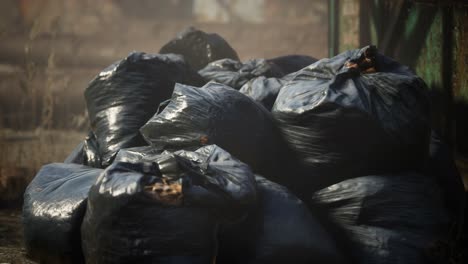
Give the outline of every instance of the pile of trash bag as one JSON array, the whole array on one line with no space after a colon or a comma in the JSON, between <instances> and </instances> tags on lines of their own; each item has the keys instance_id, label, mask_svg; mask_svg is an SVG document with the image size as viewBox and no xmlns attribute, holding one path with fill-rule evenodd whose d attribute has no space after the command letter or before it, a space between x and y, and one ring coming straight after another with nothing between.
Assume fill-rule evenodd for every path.
<instances>
[{"instance_id":1,"label":"pile of trash bag","mask_svg":"<svg viewBox=\"0 0 468 264\"><path fill-rule=\"evenodd\" d=\"M25 192L23 219L27 254L42 263L375 263L428 263L440 258L433 253L454 241L453 225L460 231L465 204L460 203L461 182L448 147L433 133L431 139L430 108L425 83L406 67L380 53L373 46L347 51L332 58L318 60L304 55L288 55L270 59L256 59L240 62L237 54L222 37L191 28L185 31L161 48L160 55L136 52L108 67L92 80L85 91L90 127L89 134L62 163L46 164L38 173ZM443 252L452 252L447 246Z\"/></svg>"}]
</instances>

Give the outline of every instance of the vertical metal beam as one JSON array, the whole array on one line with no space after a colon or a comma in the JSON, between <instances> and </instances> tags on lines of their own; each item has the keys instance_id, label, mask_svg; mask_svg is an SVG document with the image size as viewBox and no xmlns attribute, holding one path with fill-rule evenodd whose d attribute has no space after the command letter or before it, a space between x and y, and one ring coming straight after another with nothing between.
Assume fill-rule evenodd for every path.
<instances>
[{"instance_id":1,"label":"vertical metal beam","mask_svg":"<svg viewBox=\"0 0 468 264\"><path fill-rule=\"evenodd\" d=\"M360 47L361 47L368 45L373 44L375 43L371 43L370 22L370 16L372 0L360 0L359 17L359 43Z\"/></svg>"},{"instance_id":2,"label":"vertical metal beam","mask_svg":"<svg viewBox=\"0 0 468 264\"><path fill-rule=\"evenodd\" d=\"M328 42L329 52L329 57L332 57L338 54L339 40L339 0L329 0L328 11L329 11Z\"/></svg>"}]
</instances>

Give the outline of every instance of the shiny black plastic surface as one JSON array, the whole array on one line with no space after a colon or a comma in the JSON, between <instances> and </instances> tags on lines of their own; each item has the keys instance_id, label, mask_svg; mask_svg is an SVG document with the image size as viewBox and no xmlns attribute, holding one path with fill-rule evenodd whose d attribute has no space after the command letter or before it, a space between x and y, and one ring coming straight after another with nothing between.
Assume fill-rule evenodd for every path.
<instances>
[{"instance_id":1,"label":"shiny black plastic surface","mask_svg":"<svg viewBox=\"0 0 468 264\"><path fill-rule=\"evenodd\" d=\"M96 138L101 161L103 167L109 165L119 149L146 145L138 130L157 110L159 104L171 96L175 83L182 83L196 86L205 84L197 73L191 70L181 56L172 54L161 55L157 54L148 54L140 52L133 52L127 57L113 64L101 72L90 83L85 92L86 103L92 131Z\"/></svg>"}]
</instances>

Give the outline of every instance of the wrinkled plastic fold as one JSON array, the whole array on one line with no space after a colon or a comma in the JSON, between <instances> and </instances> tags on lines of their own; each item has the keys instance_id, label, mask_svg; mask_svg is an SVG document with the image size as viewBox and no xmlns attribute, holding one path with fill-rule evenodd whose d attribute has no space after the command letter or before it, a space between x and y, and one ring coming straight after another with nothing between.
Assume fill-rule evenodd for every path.
<instances>
[{"instance_id":1,"label":"wrinkled plastic fold","mask_svg":"<svg viewBox=\"0 0 468 264\"><path fill-rule=\"evenodd\" d=\"M197 72L207 81L212 81L224 84L238 90L251 79L261 76L270 77L275 77L279 78L285 75L278 66L263 59L253 59L249 60L244 63L231 59L224 59L212 62Z\"/></svg>"}]
</instances>

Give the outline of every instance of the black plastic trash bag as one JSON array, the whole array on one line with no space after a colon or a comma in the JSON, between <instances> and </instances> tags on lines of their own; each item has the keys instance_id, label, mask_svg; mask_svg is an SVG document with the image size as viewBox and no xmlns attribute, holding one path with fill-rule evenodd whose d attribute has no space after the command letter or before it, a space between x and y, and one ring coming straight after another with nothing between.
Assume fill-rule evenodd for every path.
<instances>
[{"instance_id":1,"label":"black plastic trash bag","mask_svg":"<svg viewBox=\"0 0 468 264\"><path fill-rule=\"evenodd\" d=\"M250 210L248 217L236 223L224 225L220 228L218 257L217 262L227 264L268 263L345 263L343 257L335 245L334 241L317 219L303 202L282 186L258 176L256 176L258 204Z\"/></svg>"},{"instance_id":2,"label":"black plastic trash bag","mask_svg":"<svg viewBox=\"0 0 468 264\"><path fill-rule=\"evenodd\" d=\"M141 128L141 132L147 141L157 148L168 149L193 149L204 145L215 144L221 147L251 167L253 171L273 180L277 180L288 177L284 171L290 172L290 160L294 160L289 153L285 142L270 113L263 107L247 96L227 86L216 83L209 83L198 89L188 86L176 84L172 98L163 111L154 116Z\"/></svg>"},{"instance_id":3,"label":"black plastic trash bag","mask_svg":"<svg viewBox=\"0 0 468 264\"><path fill-rule=\"evenodd\" d=\"M101 158L98 148L96 139L93 132L90 132L84 141L80 142L64 161L64 163L71 163L84 165L97 168L101 168Z\"/></svg>"},{"instance_id":4,"label":"black plastic trash bag","mask_svg":"<svg viewBox=\"0 0 468 264\"><path fill-rule=\"evenodd\" d=\"M272 110L273 115L278 121L285 137L298 154L302 163L306 165L309 178L304 180L323 187L352 177L418 168L422 168L427 158L430 129L430 104L425 83L406 67L380 54L372 46L361 49L348 51L330 59L323 59L296 73L293 79L281 88ZM320 179L313 178L320 175Z\"/></svg>"},{"instance_id":5,"label":"black plastic trash bag","mask_svg":"<svg viewBox=\"0 0 468 264\"><path fill-rule=\"evenodd\" d=\"M202 201L201 198L206 191L198 192L199 186L191 185L190 189L186 189L184 195L187 201L192 200L192 205L195 200L202 202L196 206L222 202L223 206L227 203L233 203L229 210L233 211L238 205L242 208L252 203L253 196L255 193L255 182L250 167L243 163L226 151L215 145L209 145L200 148L194 151L181 150L173 152L160 150L152 147L153 146L138 147L120 150L115 159L115 161L127 163L157 162L160 169L174 167L176 163L195 174L199 174L197 180L193 174L190 179L195 182L195 180L202 181L206 184L210 182L209 187L218 189L217 192L221 191L226 193L223 197L238 197L233 200L226 200L220 197L214 202L209 195L206 200ZM188 187L188 182L183 183ZM210 177L212 178L201 179L205 177Z\"/></svg>"},{"instance_id":6,"label":"black plastic trash bag","mask_svg":"<svg viewBox=\"0 0 468 264\"><path fill-rule=\"evenodd\" d=\"M138 130L157 110L160 103L171 97L175 82L199 86L205 84L196 72L192 71L182 58L178 55L171 54L165 55L155 55L138 52L134 52L124 59L113 64L101 72L95 79L91 81L85 92L87 107L92 131L96 136L103 167L109 165L117 151L121 148L146 145Z\"/></svg>"},{"instance_id":7,"label":"black plastic trash bag","mask_svg":"<svg viewBox=\"0 0 468 264\"><path fill-rule=\"evenodd\" d=\"M397 263L431 263L432 256L439 242L445 241L448 237L449 231L448 217L435 178L425 175L409 172L390 175L365 176L351 179L338 183L317 192L313 195L313 201L317 204L328 210L333 220L346 230L354 245L353 256L356 263L384 264Z\"/></svg>"},{"instance_id":8,"label":"black plastic trash bag","mask_svg":"<svg viewBox=\"0 0 468 264\"><path fill-rule=\"evenodd\" d=\"M218 60L227 58L237 60L239 60L237 53L222 37L214 33L209 34L195 28L190 27L179 33L176 38L167 43L158 52L162 54L171 53L183 55L186 61L193 69L198 71L204 67L209 63Z\"/></svg>"},{"instance_id":9,"label":"black plastic trash bag","mask_svg":"<svg viewBox=\"0 0 468 264\"><path fill-rule=\"evenodd\" d=\"M270 77L275 77L279 78L285 75L280 68L264 59L253 59L249 60L244 63L231 59L223 59L221 60L215 61L209 64L198 72L206 81L213 81L224 84L238 90L246 83L253 78L261 76Z\"/></svg>"},{"instance_id":10,"label":"black plastic trash bag","mask_svg":"<svg viewBox=\"0 0 468 264\"><path fill-rule=\"evenodd\" d=\"M76 164L69 164L53 163L42 167L25 191L24 197L23 214L24 240L28 256L41 263L84 263L81 249L80 228L86 208L86 201L89 190L103 170Z\"/></svg>"},{"instance_id":11,"label":"black plastic trash bag","mask_svg":"<svg viewBox=\"0 0 468 264\"><path fill-rule=\"evenodd\" d=\"M255 179L248 166L238 161L225 151L216 146L212 145L201 148L195 152L181 151L175 153L165 152L160 155L150 158L151 162L145 160L134 163L116 161L106 169L89 193L88 207L82 227L83 250L87 263L202 263L211 264L216 254L216 236L219 223L234 220L244 215L246 208L255 202Z\"/></svg>"},{"instance_id":12,"label":"black plastic trash bag","mask_svg":"<svg viewBox=\"0 0 468 264\"><path fill-rule=\"evenodd\" d=\"M287 81L283 79L277 78L268 78L261 76L256 78L252 79L241 87L240 92L250 97L264 106L266 109L271 110L281 88Z\"/></svg>"},{"instance_id":13,"label":"black plastic trash bag","mask_svg":"<svg viewBox=\"0 0 468 264\"><path fill-rule=\"evenodd\" d=\"M266 60L275 65L285 74L289 74L300 70L305 67L309 66L317 61L318 60L314 58L309 56L303 55L287 55L278 57Z\"/></svg>"}]
</instances>

